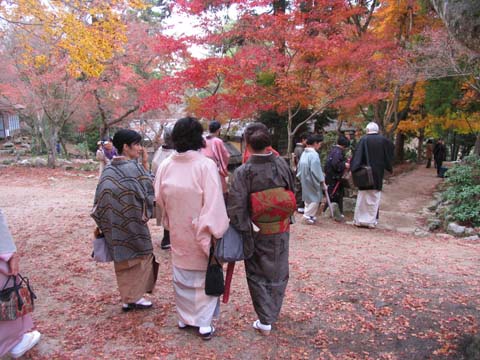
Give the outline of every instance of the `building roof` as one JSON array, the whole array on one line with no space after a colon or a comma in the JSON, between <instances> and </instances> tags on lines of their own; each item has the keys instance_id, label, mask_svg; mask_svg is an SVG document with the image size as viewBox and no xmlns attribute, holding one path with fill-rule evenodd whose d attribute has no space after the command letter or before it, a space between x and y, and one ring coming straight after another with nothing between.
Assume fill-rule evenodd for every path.
<instances>
[{"instance_id":1,"label":"building roof","mask_svg":"<svg viewBox=\"0 0 480 360\"><path fill-rule=\"evenodd\" d=\"M324 126L323 128L325 132L333 132L338 130L338 120L334 119L336 120L331 121L328 125ZM352 132L356 131L356 127L349 124L343 121L341 125L340 131L344 132L345 131L352 131Z\"/></svg>"},{"instance_id":2,"label":"building roof","mask_svg":"<svg viewBox=\"0 0 480 360\"><path fill-rule=\"evenodd\" d=\"M24 107L23 105L15 104L11 104L7 99L0 97L0 112L7 112L14 113L21 109L25 108Z\"/></svg>"}]
</instances>

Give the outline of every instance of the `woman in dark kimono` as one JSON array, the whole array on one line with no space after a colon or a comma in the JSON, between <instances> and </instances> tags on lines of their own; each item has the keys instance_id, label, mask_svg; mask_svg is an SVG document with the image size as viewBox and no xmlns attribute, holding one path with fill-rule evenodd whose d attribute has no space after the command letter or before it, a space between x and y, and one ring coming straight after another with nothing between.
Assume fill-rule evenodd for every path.
<instances>
[{"instance_id":1,"label":"woman in dark kimono","mask_svg":"<svg viewBox=\"0 0 480 360\"><path fill-rule=\"evenodd\" d=\"M325 168L325 181L328 187L328 192L331 202L337 203L340 211L341 217L343 220L343 199L345 192L344 186L341 182L342 175L350 166L345 157L345 149L349 148L350 142L345 136L340 136L337 140L337 144L333 146L327 157ZM328 203L324 210L326 211L328 207Z\"/></svg>"},{"instance_id":2,"label":"woman in dark kimono","mask_svg":"<svg viewBox=\"0 0 480 360\"><path fill-rule=\"evenodd\" d=\"M227 209L231 224L242 234L244 240L245 266L249 290L258 319L253 323L253 327L266 336L270 333L272 324L277 320L282 304L289 276L288 258L289 250L289 230L291 217L296 208L294 192L294 178L286 162L267 148L271 145L271 138L266 126L260 123L254 123L246 128L245 134L248 151L252 154L246 163L235 171L233 180L228 198Z\"/></svg>"}]
</instances>

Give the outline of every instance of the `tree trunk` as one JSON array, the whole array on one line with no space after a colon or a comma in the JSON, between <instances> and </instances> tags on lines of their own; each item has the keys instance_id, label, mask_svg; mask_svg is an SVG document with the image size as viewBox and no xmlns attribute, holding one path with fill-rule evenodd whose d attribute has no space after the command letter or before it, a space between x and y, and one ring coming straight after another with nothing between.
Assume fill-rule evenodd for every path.
<instances>
[{"instance_id":1,"label":"tree trunk","mask_svg":"<svg viewBox=\"0 0 480 360\"><path fill-rule=\"evenodd\" d=\"M100 136L100 140L102 140L108 137L109 135L109 127L107 123L106 122L102 122L102 124L99 130Z\"/></svg>"},{"instance_id":2,"label":"tree trunk","mask_svg":"<svg viewBox=\"0 0 480 360\"><path fill-rule=\"evenodd\" d=\"M64 155L67 160L70 160L70 154L69 154L64 141L61 137L59 140L60 145L63 150Z\"/></svg>"},{"instance_id":3,"label":"tree trunk","mask_svg":"<svg viewBox=\"0 0 480 360\"><path fill-rule=\"evenodd\" d=\"M396 135L395 142L395 149L394 154L395 162L400 163L404 161L404 150L405 136L402 132L398 131Z\"/></svg>"},{"instance_id":4,"label":"tree trunk","mask_svg":"<svg viewBox=\"0 0 480 360\"><path fill-rule=\"evenodd\" d=\"M295 134L292 131L293 118L292 113L290 108L288 109L287 130L287 137L288 135L287 144L287 156L290 166L293 166L292 160L293 144L293 138Z\"/></svg>"},{"instance_id":5,"label":"tree trunk","mask_svg":"<svg viewBox=\"0 0 480 360\"><path fill-rule=\"evenodd\" d=\"M474 150L474 154L480 157L480 133L478 134L477 134Z\"/></svg>"},{"instance_id":6,"label":"tree trunk","mask_svg":"<svg viewBox=\"0 0 480 360\"><path fill-rule=\"evenodd\" d=\"M417 155L417 162L418 164L422 163L423 159L423 147L424 137L425 132L423 128L421 129L420 129L418 138Z\"/></svg>"},{"instance_id":7,"label":"tree trunk","mask_svg":"<svg viewBox=\"0 0 480 360\"><path fill-rule=\"evenodd\" d=\"M57 131L53 130L48 142L48 155L47 166L51 168L55 168L56 166L56 157L57 159L56 153L57 135Z\"/></svg>"},{"instance_id":8,"label":"tree trunk","mask_svg":"<svg viewBox=\"0 0 480 360\"><path fill-rule=\"evenodd\" d=\"M451 148L451 152L450 157L451 161L455 161L457 156L458 151L456 137L456 132L453 132L453 140Z\"/></svg>"}]
</instances>

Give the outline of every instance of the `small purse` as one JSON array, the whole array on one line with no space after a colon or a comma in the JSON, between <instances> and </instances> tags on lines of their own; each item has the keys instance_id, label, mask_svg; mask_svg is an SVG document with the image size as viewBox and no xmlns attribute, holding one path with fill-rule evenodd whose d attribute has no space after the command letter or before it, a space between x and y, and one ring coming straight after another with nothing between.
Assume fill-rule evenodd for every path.
<instances>
[{"instance_id":1,"label":"small purse","mask_svg":"<svg viewBox=\"0 0 480 360\"><path fill-rule=\"evenodd\" d=\"M114 261L112 257L104 236L102 232L97 228L94 232L93 248L92 257L95 261L100 262L109 262Z\"/></svg>"},{"instance_id":2,"label":"small purse","mask_svg":"<svg viewBox=\"0 0 480 360\"><path fill-rule=\"evenodd\" d=\"M206 274L205 283L205 291L206 295L215 296L219 296L223 294L225 285L224 282L223 268L222 266L214 255L214 249L213 244L210 249L210 252Z\"/></svg>"},{"instance_id":3,"label":"small purse","mask_svg":"<svg viewBox=\"0 0 480 360\"><path fill-rule=\"evenodd\" d=\"M231 262L240 261L245 259L243 247L243 241L242 234L235 229L231 224L221 239L217 240L215 247L214 254L215 258L223 262Z\"/></svg>"},{"instance_id":4,"label":"small purse","mask_svg":"<svg viewBox=\"0 0 480 360\"><path fill-rule=\"evenodd\" d=\"M27 278L17 274L21 281L18 281L17 276L11 275L8 278L0 292L0 321L8 321L15 320L33 311L34 309L34 300L37 298L32 289ZM10 281L13 281L13 286L6 288Z\"/></svg>"}]
</instances>

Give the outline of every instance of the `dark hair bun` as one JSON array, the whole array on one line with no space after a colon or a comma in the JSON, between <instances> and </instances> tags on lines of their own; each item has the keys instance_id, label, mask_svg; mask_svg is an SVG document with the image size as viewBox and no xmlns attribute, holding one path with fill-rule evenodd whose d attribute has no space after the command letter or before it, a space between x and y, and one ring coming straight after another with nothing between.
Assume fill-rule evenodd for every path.
<instances>
[{"instance_id":1,"label":"dark hair bun","mask_svg":"<svg viewBox=\"0 0 480 360\"><path fill-rule=\"evenodd\" d=\"M246 142L251 146L253 150L258 151L264 150L266 147L271 146L271 137L270 133L265 125L261 123L253 123L246 128L245 133Z\"/></svg>"}]
</instances>

